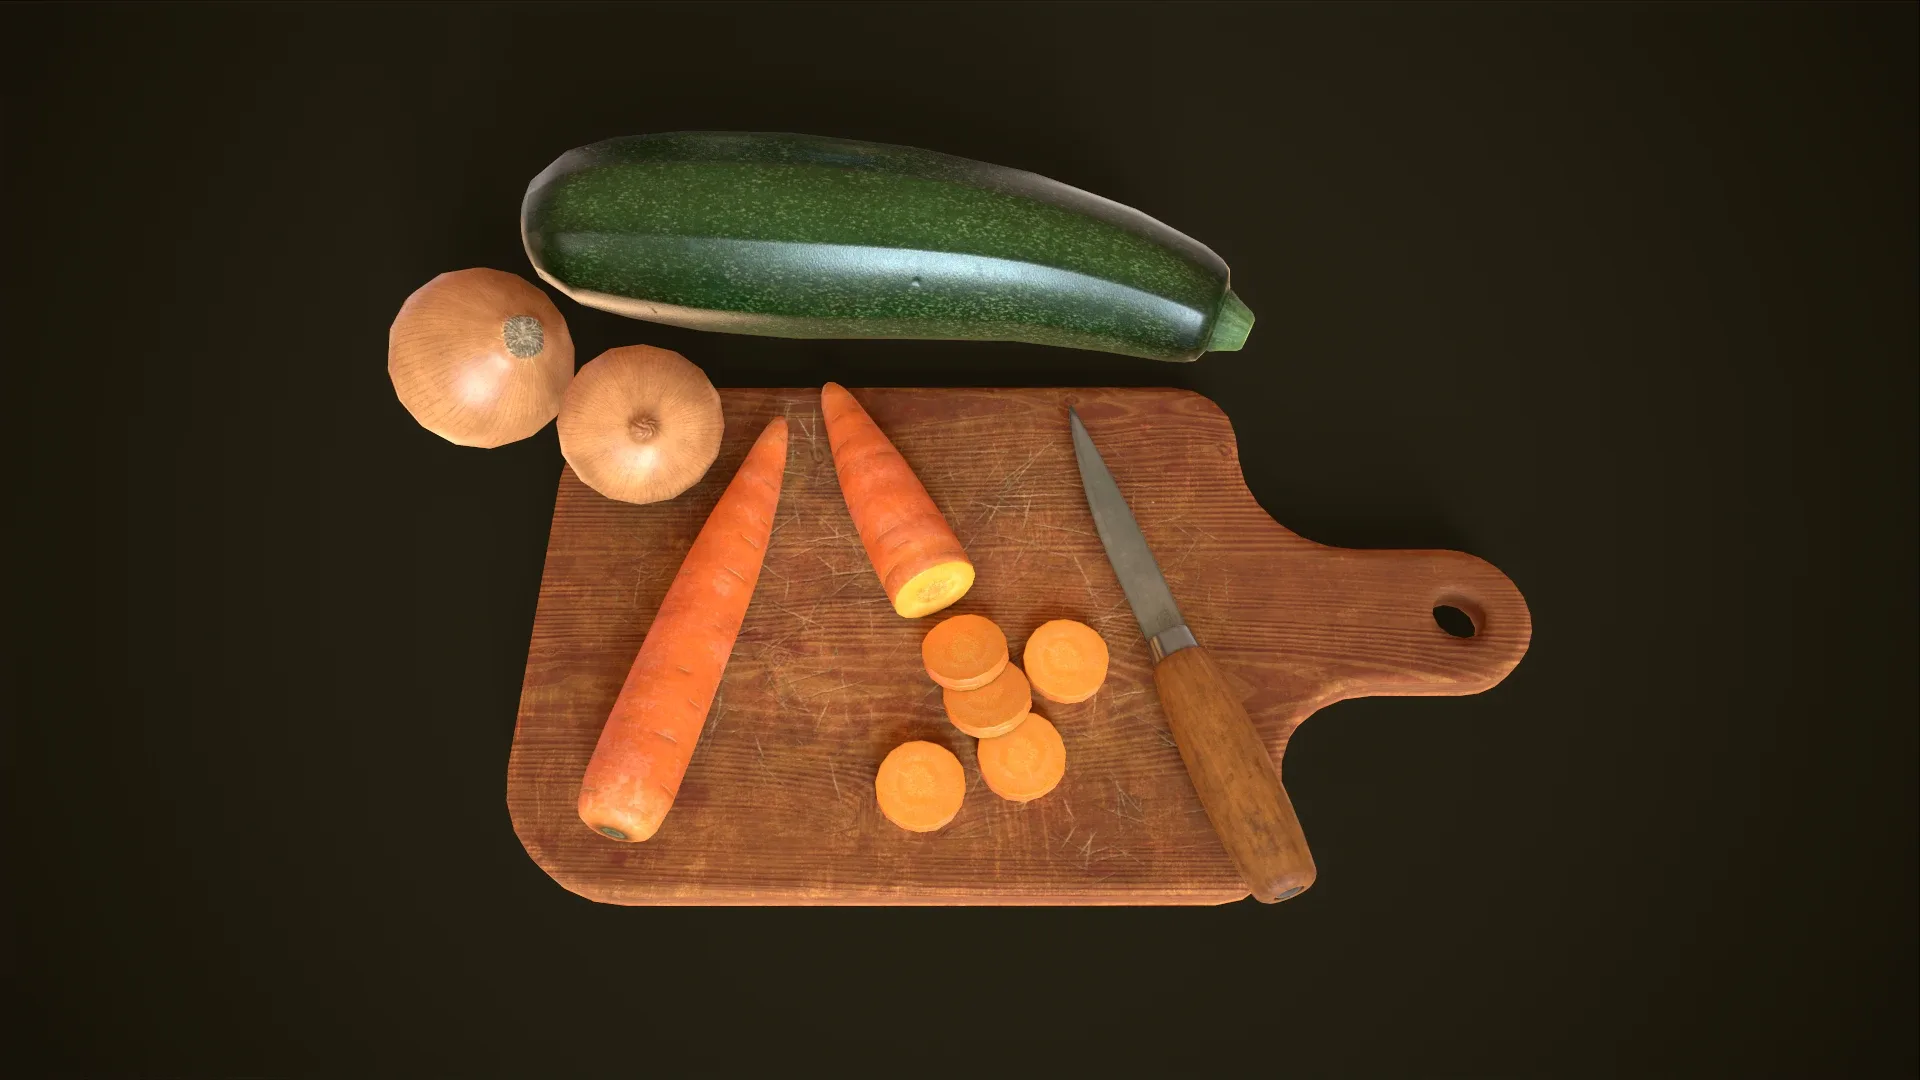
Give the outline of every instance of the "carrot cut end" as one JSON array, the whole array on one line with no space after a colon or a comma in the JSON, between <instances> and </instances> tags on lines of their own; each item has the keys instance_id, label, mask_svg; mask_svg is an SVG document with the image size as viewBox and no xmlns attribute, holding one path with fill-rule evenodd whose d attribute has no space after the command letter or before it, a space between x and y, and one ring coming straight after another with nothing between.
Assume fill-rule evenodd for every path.
<instances>
[{"instance_id":1,"label":"carrot cut end","mask_svg":"<svg viewBox=\"0 0 1920 1080\"><path fill-rule=\"evenodd\" d=\"M966 595L975 581L975 569L969 561L949 561L937 564L919 572L902 585L892 599L896 613L905 618L914 619L933 614L950 606Z\"/></svg>"}]
</instances>

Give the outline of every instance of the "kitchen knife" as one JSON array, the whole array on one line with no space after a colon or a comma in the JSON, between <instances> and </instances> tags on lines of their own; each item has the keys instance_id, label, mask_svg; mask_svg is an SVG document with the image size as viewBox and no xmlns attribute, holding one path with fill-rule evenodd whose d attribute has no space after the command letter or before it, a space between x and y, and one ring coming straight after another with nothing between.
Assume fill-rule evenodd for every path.
<instances>
[{"instance_id":1,"label":"kitchen knife","mask_svg":"<svg viewBox=\"0 0 1920 1080\"><path fill-rule=\"evenodd\" d=\"M1069 410L1076 459L1098 534L1148 644L1154 664L1154 680L1177 747L1214 829L1254 899L1270 904L1296 895L1312 885L1316 872L1298 820L1270 757L1241 702L1234 696L1215 663L1189 630L1136 521L1075 409Z\"/></svg>"}]
</instances>

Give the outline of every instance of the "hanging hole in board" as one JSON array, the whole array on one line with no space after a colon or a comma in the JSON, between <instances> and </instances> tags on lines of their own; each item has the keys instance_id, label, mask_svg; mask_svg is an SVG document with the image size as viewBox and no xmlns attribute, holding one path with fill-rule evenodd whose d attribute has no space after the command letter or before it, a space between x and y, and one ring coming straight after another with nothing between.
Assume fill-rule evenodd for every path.
<instances>
[{"instance_id":1,"label":"hanging hole in board","mask_svg":"<svg viewBox=\"0 0 1920 1080\"><path fill-rule=\"evenodd\" d=\"M1434 607L1431 611L1436 624L1448 634L1458 638L1470 638L1475 636L1477 628L1473 619L1464 611L1451 605L1442 604Z\"/></svg>"}]
</instances>

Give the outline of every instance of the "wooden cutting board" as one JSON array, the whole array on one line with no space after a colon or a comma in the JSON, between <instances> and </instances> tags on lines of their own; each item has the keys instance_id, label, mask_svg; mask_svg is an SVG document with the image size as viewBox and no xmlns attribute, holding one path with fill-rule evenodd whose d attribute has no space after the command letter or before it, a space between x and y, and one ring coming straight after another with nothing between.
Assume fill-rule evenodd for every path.
<instances>
[{"instance_id":1,"label":"wooden cutting board","mask_svg":"<svg viewBox=\"0 0 1920 1080\"><path fill-rule=\"evenodd\" d=\"M879 389L854 392L924 480L978 567L974 589L947 613L909 622L892 613L843 505L814 389L721 390L728 431L716 465L696 488L667 503L638 507L601 498L566 471L561 477L507 778L510 817L528 853L561 885L592 900L624 904L1215 904L1246 896L1192 789L1153 689L1148 651L1094 530L1072 455L1066 407L1076 405L1135 514L1194 632L1236 684L1278 764L1294 726L1324 704L1361 695L1468 695L1494 686L1521 660L1531 635L1528 608L1513 584L1489 563L1459 552L1337 550L1302 539L1270 519L1245 487L1229 420L1210 400L1182 390L1100 389ZM670 816L654 839L636 845L610 841L584 827L574 811L579 781L613 701L683 555L758 431L776 414L791 419L790 458L768 558L714 707ZM979 612L1004 628L1017 661L1026 638L1044 620L1073 617L1098 629L1111 645L1111 675L1096 697L1078 705L1035 704L1063 733L1069 761L1065 780L1050 796L1022 806L1000 800L980 782L972 739L952 728L919 659L920 638L940 617ZM875 806L872 779L887 750L910 738L948 745L966 766L971 784L960 815L942 832L912 835L889 824ZM1467 612L1477 633L1455 638L1435 623L1437 604Z\"/></svg>"}]
</instances>

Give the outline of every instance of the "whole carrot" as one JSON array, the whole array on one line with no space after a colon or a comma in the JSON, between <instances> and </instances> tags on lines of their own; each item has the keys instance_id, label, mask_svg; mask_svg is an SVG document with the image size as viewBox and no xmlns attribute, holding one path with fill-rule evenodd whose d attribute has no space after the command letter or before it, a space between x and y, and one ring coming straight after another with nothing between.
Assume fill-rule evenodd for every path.
<instances>
[{"instance_id":1,"label":"whole carrot","mask_svg":"<svg viewBox=\"0 0 1920 1080\"><path fill-rule=\"evenodd\" d=\"M577 810L585 824L602 834L621 841L645 841L659 829L680 787L754 591L771 535L787 459L788 429L785 418L775 418L762 432L702 528L661 604L612 709L582 781Z\"/></svg>"}]
</instances>

